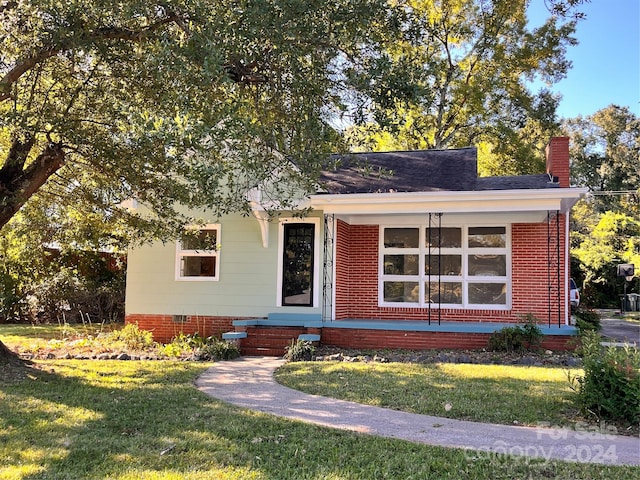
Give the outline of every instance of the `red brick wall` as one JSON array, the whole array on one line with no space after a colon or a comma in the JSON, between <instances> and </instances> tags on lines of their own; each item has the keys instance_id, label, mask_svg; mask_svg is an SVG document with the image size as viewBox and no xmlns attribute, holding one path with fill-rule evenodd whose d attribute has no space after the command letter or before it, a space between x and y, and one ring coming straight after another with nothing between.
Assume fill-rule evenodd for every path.
<instances>
[{"instance_id":1,"label":"red brick wall","mask_svg":"<svg viewBox=\"0 0 640 480\"><path fill-rule=\"evenodd\" d=\"M547 172L558 178L559 184L562 187L570 187L570 170L569 147L569 137L554 137L551 140L546 149L546 162Z\"/></svg>"},{"instance_id":2,"label":"red brick wall","mask_svg":"<svg viewBox=\"0 0 640 480\"><path fill-rule=\"evenodd\" d=\"M530 312L545 323L549 322L549 304L551 312L551 325L558 325L558 295L557 286L558 272L554 263L557 257L555 222L559 220L560 248L560 323L565 324L565 312L567 307L563 300L566 294L567 272L567 262L564 245L565 239L565 216L560 214L559 218L552 219L551 228L551 250L552 266L548 267L548 245L547 241L548 231L546 223L536 224L513 224L512 229L512 310L515 315L525 315ZM549 278L552 285L550 304L549 303Z\"/></svg>"},{"instance_id":3,"label":"red brick wall","mask_svg":"<svg viewBox=\"0 0 640 480\"><path fill-rule=\"evenodd\" d=\"M378 277L379 227L375 225L350 225L338 220L336 234L336 320L352 318L358 319L417 320L428 320L429 308L393 307L378 307ZM453 321L517 322L523 314L532 313L545 325L549 321L547 240L548 232L546 223L534 224L513 224L512 232L512 309L508 311L498 310L440 309L440 320ZM564 244L565 238L565 217L561 215L559 219L561 284L560 289L561 300L565 295L567 272ZM551 300L551 324L558 325L558 309L556 284L558 276L556 269L552 266L550 279L553 285ZM553 244L551 254L554 262L557 254L555 228L555 218L551 230ZM563 302L560 309L560 323L565 324L565 306ZM431 320L438 320L438 308L431 310Z\"/></svg>"},{"instance_id":4,"label":"red brick wall","mask_svg":"<svg viewBox=\"0 0 640 480\"><path fill-rule=\"evenodd\" d=\"M335 304L336 314L336 318L349 318L349 307L350 303L349 298L349 263L350 256L349 247L351 239L350 236L350 225L343 221L337 220L335 232L336 251L334 260L335 264L335 295L336 299Z\"/></svg>"},{"instance_id":5,"label":"red brick wall","mask_svg":"<svg viewBox=\"0 0 640 480\"><path fill-rule=\"evenodd\" d=\"M419 350L448 348L453 349L482 349L487 347L490 334L446 332L419 332L386 330L348 329L333 328L325 327L322 331L321 344L345 348L368 349L376 349L385 348ZM567 336L545 336L542 343L542 348L553 350L571 350L575 348L575 337Z\"/></svg>"},{"instance_id":6,"label":"red brick wall","mask_svg":"<svg viewBox=\"0 0 640 480\"><path fill-rule=\"evenodd\" d=\"M175 322L172 315L146 314L127 314L124 322L136 324L142 329L147 330L152 332L154 341L165 343L169 342L180 333L189 334L197 333L203 337L214 336L220 337L222 333L229 331L233 331L232 321L238 319L238 317L187 316L185 322Z\"/></svg>"}]
</instances>

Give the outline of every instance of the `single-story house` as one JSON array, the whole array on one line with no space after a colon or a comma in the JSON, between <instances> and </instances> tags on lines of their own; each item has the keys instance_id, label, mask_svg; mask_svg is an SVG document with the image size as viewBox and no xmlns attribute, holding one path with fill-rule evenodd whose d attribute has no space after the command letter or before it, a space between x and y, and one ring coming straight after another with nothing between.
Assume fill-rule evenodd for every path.
<instances>
[{"instance_id":1,"label":"single-story house","mask_svg":"<svg viewBox=\"0 0 640 480\"><path fill-rule=\"evenodd\" d=\"M492 332L534 316L545 335L544 346L551 349L569 349L576 329L570 325L569 286L569 211L587 190L570 187L568 137L556 137L547 146L547 174L478 178L476 148L355 154L340 158L332 168L322 172L318 190L301 199L300 208L311 208L306 216L283 210L276 216L265 214L259 189L248 192L254 216L231 215L210 219L194 240L155 244L132 249L128 254L126 320L152 332L157 341L168 341L180 332L235 338L245 355L281 355L291 339L302 338L330 345L354 348L484 348Z\"/></svg>"}]
</instances>

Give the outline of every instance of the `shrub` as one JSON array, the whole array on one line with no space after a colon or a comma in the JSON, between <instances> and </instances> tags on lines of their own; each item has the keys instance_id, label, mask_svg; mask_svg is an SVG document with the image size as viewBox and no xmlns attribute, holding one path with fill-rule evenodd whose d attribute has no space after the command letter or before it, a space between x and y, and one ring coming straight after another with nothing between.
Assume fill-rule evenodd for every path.
<instances>
[{"instance_id":1,"label":"shrub","mask_svg":"<svg viewBox=\"0 0 640 480\"><path fill-rule=\"evenodd\" d=\"M303 340L298 339L291 341L290 345L285 347L285 358L289 361L295 362L298 361L310 361L315 353L315 347L311 342Z\"/></svg>"},{"instance_id":2,"label":"shrub","mask_svg":"<svg viewBox=\"0 0 640 480\"><path fill-rule=\"evenodd\" d=\"M216 361L221 360L230 360L240 357L240 351L237 345L231 342L216 339L212 337L208 337L212 340L205 345L199 348L196 353L197 358L201 360L212 360Z\"/></svg>"},{"instance_id":3,"label":"shrub","mask_svg":"<svg viewBox=\"0 0 640 480\"><path fill-rule=\"evenodd\" d=\"M532 350L536 349L540 346L543 336L542 332L538 326L535 318L532 314L528 314L522 321L522 325L516 325L502 328L502 329L493 333L489 339L489 350L507 352L520 352L526 350Z\"/></svg>"},{"instance_id":4,"label":"shrub","mask_svg":"<svg viewBox=\"0 0 640 480\"><path fill-rule=\"evenodd\" d=\"M578 307L575 311L576 321L576 326L581 332L594 331L599 331L601 327L600 317L598 313L594 310L587 308L582 307Z\"/></svg>"},{"instance_id":5,"label":"shrub","mask_svg":"<svg viewBox=\"0 0 640 480\"><path fill-rule=\"evenodd\" d=\"M137 324L130 324L125 325L122 329L112 331L109 335L109 339L112 341L118 341L124 343L127 348L133 350L146 350L154 345L152 332L140 329Z\"/></svg>"},{"instance_id":6,"label":"shrub","mask_svg":"<svg viewBox=\"0 0 640 480\"><path fill-rule=\"evenodd\" d=\"M167 356L174 357L188 356L191 355L198 360L231 360L240 356L240 352L238 348L235 344L221 340L212 336L204 338L197 333L191 334L187 334L181 333L173 339L171 343L164 345L160 348L160 352Z\"/></svg>"},{"instance_id":7,"label":"shrub","mask_svg":"<svg viewBox=\"0 0 640 480\"><path fill-rule=\"evenodd\" d=\"M524 342L522 329L518 326L514 326L512 327L505 327L498 331L496 331L489 337L489 349L495 351L512 352L516 352L524 350Z\"/></svg>"},{"instance_id":8,"label":"shrub","mask_svg":"<svg viewBox=\"0 0 640 480\"><path fill-rule=\"evenodd\" d=\"M527 350L534 350L539 348L542 342L543 336L542 332L538 324L538 320L532 313L528 313L524 318L521 318L521 328L523 332L524 345Z\"/></svg>"},{"instance_id":9,"label":"shrub","mask_svg":"<svg viewBox=\"0 0 640 480\"><path fill-rule=\"evenodd\" d=\"M577 401L582 410L593 413L600 419L622 420L636 424L640 423L640 351L628 345L622 348L611 347L605 348L601 346L601 336L593 331L587 331L582 336L582 347L584 375L569 377L572 388L577 394Z\"/></svg>"}]
</instances>

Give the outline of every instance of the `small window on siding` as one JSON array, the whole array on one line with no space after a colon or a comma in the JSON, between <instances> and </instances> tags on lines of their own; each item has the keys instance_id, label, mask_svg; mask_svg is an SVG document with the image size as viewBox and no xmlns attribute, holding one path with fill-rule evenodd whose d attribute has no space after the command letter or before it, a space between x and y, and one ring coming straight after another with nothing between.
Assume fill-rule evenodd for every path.
<instances>
[{"instance_id":1,"label":"small window on siding","mask_svg":"<svg viewBox=\"0 0 640 480\"><path fill-rule=\"evenodd\" d=\"M193 232L177 242L176 265L176 279L183 281L217 281L219 277L219 259L220 225L207 225Z\"/></svg>"}]
</instances>

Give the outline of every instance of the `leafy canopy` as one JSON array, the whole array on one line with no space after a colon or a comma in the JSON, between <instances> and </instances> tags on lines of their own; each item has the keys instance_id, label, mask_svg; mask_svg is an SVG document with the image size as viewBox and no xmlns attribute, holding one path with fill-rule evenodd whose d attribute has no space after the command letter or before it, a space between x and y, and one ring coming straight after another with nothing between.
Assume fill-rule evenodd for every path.
<instances>
[{"instance_id":1,"label":"leafy canopy","mask_svg":"<svg viewBox=\"0 0 640 480\"><path fill-rule=\"evenodd\" d=\"M131 232L134 228L159 237L189 220L179 212L181 207L205 207L216 214L247 209L246 192L269 179L275 171L303 189L308 179L298 172L311 172L317 158L335 149L338 137L327 121L343 108L341 92L344 87L342 71L357 58L359 46L385 24L384 2L359 0L261 0L249 2L192 0L107 2L103 0L11 0L0 3L0 228L28 201L60 231L68 224L70 210L79 218L93 217L106 224L95 231ZM118 207L127 198L136 198L149 209L146 215ZM289 192L274 184L271 194L287 205ZM293 160L301 170L291 169L287 160Z\"/></svg>"},{"instance_id":2,"label":"leafy canopy","mask_svg":"<svg viewBox=\"0 0 640 480\"><path fill-rule=\"evenodd\" d=\"M369 122L365 127L356 127L350 132L352 143L363 149L386 149L447 148L484 144L484 151L495 159L492 165L487 165L486 174L507 174L530 173L542 167L541 162L531 165L531 158L542 157L543 146L558 128L555 110L559 99L544 88L535 94L530 91L532 80L537 79L552 83L564 78L571 64L565 56L566 49L574 43L575 21L554 15L538 28L528 28L526 14L527 0L441 0L409 1L397 3L404 16L401 39L388 44L380 55L371 56L362 68L350 72L363 93L359 98L360 115Z\"/></svg>"}]
</instances>

